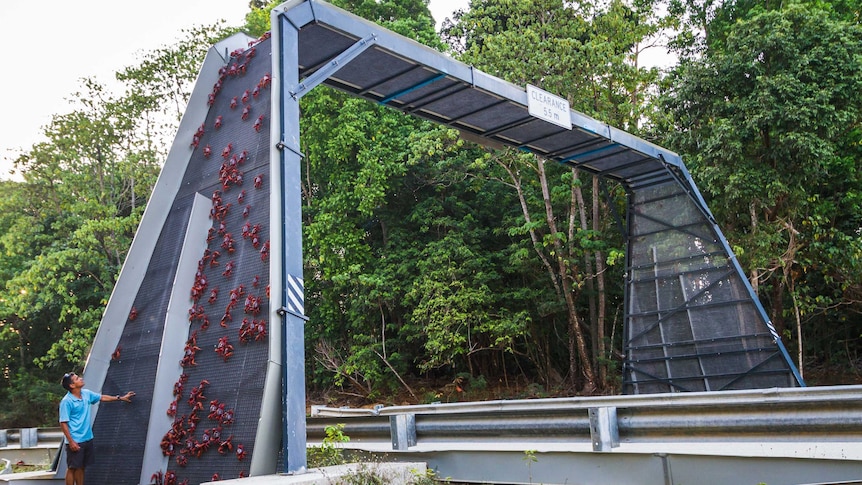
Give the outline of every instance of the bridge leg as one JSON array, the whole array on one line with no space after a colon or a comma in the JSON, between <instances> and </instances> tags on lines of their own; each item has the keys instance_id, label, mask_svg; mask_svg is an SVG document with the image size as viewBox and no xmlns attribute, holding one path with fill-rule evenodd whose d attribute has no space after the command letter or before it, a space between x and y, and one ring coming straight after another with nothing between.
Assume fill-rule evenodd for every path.
<instances>
[{"instance_id":1,"label":"bridge leg","mask_svg":"<svg viewBox=\"0 0 862 485\"><path fill-rule=\"evenodd\" d=\"M298 30L283 16L273 13L273 52L278 52L278 64L272 67L278 71L278 91L272 94L280 98L275 102L274 120L280 128L278 147L281 159L270 163L280 163L281 180L280 193L282 198L281 231L283 247L271 249L282 253L280 274L282 293L282 306L279 314L282 318L284 342L283 349L283 433L284 473L304 473L307 466L306 446L304 326L305 322L304 311L301 199L300 109L298 97L289 95L299 83Z\"/></svg>"}]
</instances>

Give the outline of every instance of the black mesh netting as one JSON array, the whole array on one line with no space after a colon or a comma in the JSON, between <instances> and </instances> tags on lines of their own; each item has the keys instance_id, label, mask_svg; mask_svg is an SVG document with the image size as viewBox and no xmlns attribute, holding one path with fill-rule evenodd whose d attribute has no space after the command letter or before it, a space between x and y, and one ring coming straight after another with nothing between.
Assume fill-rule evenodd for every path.
<instances>
[{"instance_id":1,"label":"black mesh netting","mask_svg":"<svg viewBox=\"0 0 862 485\"><path fill-rule=\"evenodd\" d=\"M687 391L698 391L793 386L793 373L776 344L768 322L763 318L712 225L680 184L670 183L637 190L631 197L628 295L626 325L624 389L629 394Z\"/></svg>"},{"instance_id":2,"label":"black mesh netting","mask_svg":"<svg viewBox=\"0 0 862 485\"><path fill-rule=\"evenodd\" d=\"M269 207L270 41L264 40L245 52L232 57L213 92L212 102L203 127L196 140L177 140L175 144L197 144L133 305L139 315L126 323L120 342L121 354L111 361L102 392L109 395L135 389L134 405L101 406L94 426L98 462L87 470L88 483L139 484L143 455L167 308L195 193L199 193L213 200L213 233L200 267L207 283L196 303L191 298L192 288L181 289L189 294L188 306L196 314L190 323L189 334L196 333L198 352L183 368L186 380L177 402L173 433L163 429L167 441L175 441L163 470L143 470L145 475L175 473L177 482L199 483L211 480L216 473L222 480L247 474L256 436L268 357L268 329L268 283ZM220 340L233 347L233 354L216 353ZM241 461L236 451L240 444L247 455ZM203 395L196 400L191 394L196 387ZM221 410L210 417L210 405Z\"/></svg>"}]
</instances>

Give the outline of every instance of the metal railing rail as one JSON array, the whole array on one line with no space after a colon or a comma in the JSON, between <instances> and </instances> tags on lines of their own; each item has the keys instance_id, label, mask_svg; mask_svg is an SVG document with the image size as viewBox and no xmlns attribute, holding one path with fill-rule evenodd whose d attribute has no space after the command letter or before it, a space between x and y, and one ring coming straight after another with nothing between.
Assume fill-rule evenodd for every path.
<instances>
[{"instance_id":1,"label":"metal railing rail","mask_svg":"<svg viewBox=\"0 0 862 485\"><path fill-rule=\"evenodd\" d=\"M307 426L309 440L318 443L324 439L326 426L340 423L345 424L344 433L352 439L346 446L379 450L383 443L391 443L395 451L435 443L446 443L457 448L459 443L482 446L512 443L551 449L582 443L592 447L592 451L611 451L616 448L635 449L653 446L654 451L664 448L683 449L688 453L722 454L747 453L744 446L728 449L717 445L724 443L782 443L782 447L771 452L776 455L791 455L798 458L824 458L862 461L862 386L837 386L694 393L499 401L384 407L373 409L346 409L314 407Z\"/></svg>"},{"instance_id":2,"label":"metal railing rail","mask_svg":"<svg viewBox=\"0 0 862 485\"><path fill-rule=\"evenodd\" d=\"M735 483L803 484L820 483L862 483L862 386L838 386L720 392L474 402L350 409L313 406L307 427L309 447L318 445L325 439L327 426L342 424L349 441L337 444L349 452L369 453L387 460L425 462L441 476L471 483L577 483L589 484L629 483L666 485L680 483L716 484ZM59 428L0 430L0 452L31 447L59 447L63 437Z\"/></svg>"},{"instance_id":3,"label":"metal railing rail","mask_svg":"<svg viewBox=\"0 0 862 485\"><path fill-rule=\"evenodd\" d=\"M42 448L58 448L62 442L63 436L61 429L57 427L49 428L28 428L6 429L0 430L0 450L10 448L25 449L41 447Z\"/></svg>"}]
</instances>

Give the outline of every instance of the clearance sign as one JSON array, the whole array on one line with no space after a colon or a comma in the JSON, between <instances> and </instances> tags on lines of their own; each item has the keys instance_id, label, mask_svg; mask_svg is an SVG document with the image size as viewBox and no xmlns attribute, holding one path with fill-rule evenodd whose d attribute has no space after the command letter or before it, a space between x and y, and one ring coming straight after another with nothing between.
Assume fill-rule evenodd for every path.
<instances>
[{"instance_id":1,"label":"clearance sign","mask_svg":"<svg viewBox=\"0 0 862 485\"><path fill-rule=\"evenodd\" d=\"M567 129L572 129L570 110L569 104L567 100L536 87L528 84L526 88L528 96L528 111L530 115L544 120Z\"/></svg>"}]
</instances>

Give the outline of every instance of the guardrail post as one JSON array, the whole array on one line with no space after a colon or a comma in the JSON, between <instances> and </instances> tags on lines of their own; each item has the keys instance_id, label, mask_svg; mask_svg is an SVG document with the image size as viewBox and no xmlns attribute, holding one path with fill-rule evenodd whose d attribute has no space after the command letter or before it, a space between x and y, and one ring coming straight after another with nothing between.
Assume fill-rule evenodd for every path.
<instances>
[{"instance_id":1,"label":"guardrail post","mask_svg":"<svg viewBox=\"0 0 862 485\"><path fill-rule=\"evenodd\" d=\"M417 441L416 435L415 414L399 414L390 416L390 431L393 450L406 450L411 446L415 446Z\"/></svg>"},{"instance_id":2,"label":"guardrail post","mask_svg":"<svg viewBox=\"0 0 862 485\"><path fill-rule=\"evenodd\" d=\"M7 431L6 429L2 429L1 431L0 429L0 448L3 448L8 446L8 440Z\"/></svg>"},{"instance_id":3,"label":"guardrail post","mask_svg":"<svg viewBox=\"0 0 862 485\"><path fill-rule=\"evenodd\" d=\"M22 449L27 448L33 448L37 446L38 442L38 428L22 428L20 431L20 446Z\"/></svg>"},{"instance_id":4,"label":"guardrail post","mask_svg":"<svg viewBox=\"0 0 862 485\"><path fill-rule=\"evenodd\" d=\"M593 451L611 451L611 449L619 446L619 434L617 420L617 413L615 407L598 407L589 409L590 427L591 439L593 447Z\"/></svg>"}]
</instances>

